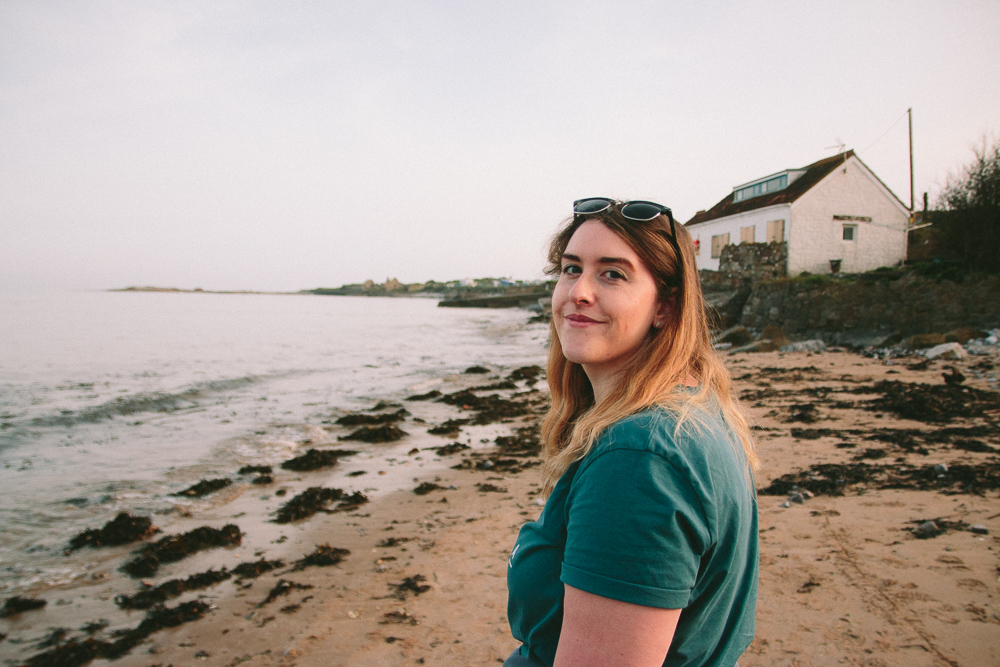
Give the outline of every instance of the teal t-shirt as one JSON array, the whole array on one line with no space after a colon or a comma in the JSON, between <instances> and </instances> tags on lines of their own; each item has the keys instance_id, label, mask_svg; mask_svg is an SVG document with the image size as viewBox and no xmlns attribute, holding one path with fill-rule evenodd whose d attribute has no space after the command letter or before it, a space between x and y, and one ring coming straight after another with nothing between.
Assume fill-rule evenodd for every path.
<instances>
[{"instance_id":1,"label":"teal t-shirt","mask_svg":"<svg viewBox=\"0 0 1000 667\"><path fill-rule=\"evenodd\" d=\"M663 409L653 408L624 419L606 429L585 458L571 466L557 483L538 520L523 525L510 557L508 571L508 618L514 638L522 642L521 655L546 665L553 665L562 622L564 584L611 599L658 608L683 609L664 666L688 665L732 667L753 639L757 591L758 554L756 494L744 451L719 416L688 421L675 433L676 418Z\"/></svg>"}]
</instances>

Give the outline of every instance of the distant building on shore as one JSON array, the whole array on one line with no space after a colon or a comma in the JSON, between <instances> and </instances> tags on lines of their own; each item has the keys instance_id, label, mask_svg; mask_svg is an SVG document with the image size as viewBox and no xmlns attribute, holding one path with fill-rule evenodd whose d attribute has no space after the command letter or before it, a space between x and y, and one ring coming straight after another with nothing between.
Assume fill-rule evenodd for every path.
<instances>
[{"instance_id":1,"label":"distant building on shore","mask_svg":"<svg viewBox=\"0 0 1000 667\"><path fill-rule=\"evenodd\" d=\"M787 273L794 276L801 273L862 272L899 264L905 259L909 210L855 154L851 149L801 168L784 170L734 187L732 192L707 211L700 211L685 223L695 242L698 268L717 271L723 247L730 244L784 242L787 247Z\"/></svg>"}]
</instances>

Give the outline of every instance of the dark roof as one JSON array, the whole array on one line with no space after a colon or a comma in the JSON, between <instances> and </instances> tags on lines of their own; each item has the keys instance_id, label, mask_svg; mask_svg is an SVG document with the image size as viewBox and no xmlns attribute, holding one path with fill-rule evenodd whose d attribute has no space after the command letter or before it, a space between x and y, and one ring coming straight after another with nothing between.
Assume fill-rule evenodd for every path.
<instances>
[{"instance_id":1,"label":"dark roof","mask_svg":"<svg viewBox=\"0 0 1000 667\"><path fill-rule=\"evenodd\" d=\"M855 155L853 149L818 161L803 168L807 171L783 190L773 193L758 196L738 202L734 202L735 190L709 210L699 212L684 224L688 226L774 205L791 203L804 194L837 167Z\"/></svg>"}]
</instances>

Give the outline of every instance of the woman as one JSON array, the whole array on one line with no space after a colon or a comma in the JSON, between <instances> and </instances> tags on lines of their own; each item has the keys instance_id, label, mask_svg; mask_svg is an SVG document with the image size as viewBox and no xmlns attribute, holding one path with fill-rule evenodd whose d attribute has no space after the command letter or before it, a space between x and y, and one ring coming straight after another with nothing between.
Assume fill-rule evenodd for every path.
<instances>
[{"instance_id":1,"label":"woman","mask_svg":"<svg viewBox=\"0 0 1000 667\"><path fill-rule=\"evenodd\" d=\"M730 375L712 349L690 234L673 220L670 209L653 203L592 198L575 202L573 216L551 242L549 271L559 276L554 292L551 346L547 370L552 406L542 426L545 454L543 493L549 498L539 519L522 527L508 564L508 616L514 637L523 643L504 666L553 665L557 667L691 665L732 667L753 638L757 585L757 505L751 472L757 465L746 417L733 395Z\"/></svg>"}]
</instances>

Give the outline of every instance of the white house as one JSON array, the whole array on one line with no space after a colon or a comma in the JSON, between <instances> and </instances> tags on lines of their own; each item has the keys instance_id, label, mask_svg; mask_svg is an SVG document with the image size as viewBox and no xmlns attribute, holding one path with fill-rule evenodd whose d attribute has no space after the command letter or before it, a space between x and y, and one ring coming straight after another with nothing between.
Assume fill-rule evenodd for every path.
<instances>
[{"instance_id":1,"label":"white house","mask_svg":"<svg viewBox=\"0 0 1000 667\"><path fill-rule=\"evenodd\" d=\"M709 210L699 212L685 224L695 241L698 269L718 270L722 247L731 243L787 241L789 276L804 272L829 273L839 260L839 270L852 273L900 264L905 259L909 210L855 154L850 150L799 169L788 169L735 187L732 192Z\"/></svg>"}]
</instances>

